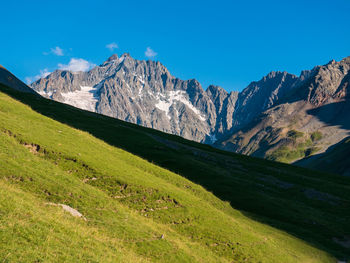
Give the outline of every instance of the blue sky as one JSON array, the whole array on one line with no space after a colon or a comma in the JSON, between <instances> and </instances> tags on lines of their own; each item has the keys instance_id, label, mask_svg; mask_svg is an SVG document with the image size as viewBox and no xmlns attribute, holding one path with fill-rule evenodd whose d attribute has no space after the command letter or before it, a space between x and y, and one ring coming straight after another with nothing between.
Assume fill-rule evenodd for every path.
<instances>
[{"instance_id":1,"label":"blue sky","mask_svg":"<svg viewBox=\"0 0 350 263\"><path fill-rule=\"evenodd\" d=\"M114 53L121 54L128 51L135 59L149 59L145 53L148 46L150 58L162 62L173 75L183 79L197 78L205 89L209 84L219 85L228 90L241 90L252 81L257 80L272 70L287 71L298 75L302 69L309 69L318 64L324 64L333 58L337 60L350 55L350 0L327 0L243 1L181 1L125 1L87 1L13 1L2 1L2 18L0 49L0 63L24 81L59 68L87 68L93 64L100 64Z\"/></svg>"}]
</instances>

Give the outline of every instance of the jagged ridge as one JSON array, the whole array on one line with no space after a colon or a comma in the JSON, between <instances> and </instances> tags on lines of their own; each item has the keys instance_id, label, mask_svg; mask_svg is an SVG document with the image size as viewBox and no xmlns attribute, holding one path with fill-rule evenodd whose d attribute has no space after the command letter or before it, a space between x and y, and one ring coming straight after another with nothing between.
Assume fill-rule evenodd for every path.
<instances>
[{"instance_id":1,"label":"jagged ridge","mask_svg":"<svg viewBox=\"0 0 350 263\"><path fill-rule=\"evenodd\" d=\"M287 134L289 130L297 129L306 134L302 143L308 143L301 151L314 152L322 151L345 138L349 129L345 124L340 130L332 124L331 115L323 112L320 116L314 110L329 104L347 100L350 58L346 58L339 62L332 61L323 66L317 66L311 70L305 70L298 76L284 72L271 72L259 81L250 83L242 92L228 92L218 86L211 85L205 91L196 79L182 80L172 76L165 66L159 62L134 59L126 53L119 57L115 54L102 64L87 72L73 72L57 70L48 76L33 83L33 89L49 98L88 110L181 136L188 139L208 143L227 150L269 158L278 149L285 146L297 148L299 142L289 140ZM320 132L324 134L323 139L311 144L307 141L313 132ZM337 104L331 112L344 117L344 109ZM299 153L292 158L276 159L289 162L307 155Z\"/></svg>"}]
</instances>

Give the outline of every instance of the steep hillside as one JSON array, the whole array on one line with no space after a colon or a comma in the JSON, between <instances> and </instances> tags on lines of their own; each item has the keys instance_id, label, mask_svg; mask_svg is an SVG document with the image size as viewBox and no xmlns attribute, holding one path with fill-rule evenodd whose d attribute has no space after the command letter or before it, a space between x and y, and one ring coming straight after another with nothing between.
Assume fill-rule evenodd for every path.
<instances>
[{"instance_id":1,"label":"steep hillside","mask_svg":"<svg viewBox=\"0 0 350 263\"><path fill-rule=\"evenodd\" d=\"M346 176L350 176L350 163L349 159L350 153L350 137L348 137L336 145L329 148L326 152L319 154L314 155L308 158L303 159L299 161L295 162L295 164L300 166L314 168L312 169L317 169L329 172L340 174Z\"/></svg>"},{"instance_id":2,"label":"steep hillside","mask_svg":"<svg viewBox=\"0 0 350 263\"><path fill-rule=\"evenodd\" d=\"M318 66L311 70L302 72L300 77L281 75L285 78L289 77L289 81L284 82L288 87L283 89L283 85L273 93L277 95L275 102L269 101L269 106L261 111L255 111L254 119L249 117L249 111L242 116L248 119L246 123L225 138L217 142L216 146L224 149L246 154L289 163L325 151L331 146L340 142L350 134L350 118L348 113L350 109L349 90L350 70L350 56L339 62L332 61L324 66ZM253 85L242 92L242 96L249 95ZM264 104L262 102L249 100L256 106ZM237 116L241 116L237 109L236 110ZM263 90L268 90L269 84Z\"/></svg>"},{"instance_id":3,"label":"steep hillside","mask_svg":"<svg viewBox=\"0 0 350 263\"><path fill-rule=\"evenodd\" d=\"M11 73L5 68L4 67L0 65L0 83L7 86L12 88L13 89L18 90L24 92L32 93L34 94L35 93L31 88L26 85Z\"/></svg>"},{"instance_id":4,"label":"steep hillside","mask_svg":"<svg viewBox=\"0 0 350 263\"><path fill-rule=\"evenodd\" d=\"M1 243L6 245L0 248L1 257L8 261L27 261L34 258L40 261L95 261L100 260L109 261L210 262L331 262L349 257L346 240L350 233L349 225L349 201L350 181L340 177L225 152L171 135L78 109L33 95L19 92L1 85L0 103L1 151L0 179L1 183ZM74 218L58 204L64 204L78 210L84 217Z\"/></svg>"}]
</instances>

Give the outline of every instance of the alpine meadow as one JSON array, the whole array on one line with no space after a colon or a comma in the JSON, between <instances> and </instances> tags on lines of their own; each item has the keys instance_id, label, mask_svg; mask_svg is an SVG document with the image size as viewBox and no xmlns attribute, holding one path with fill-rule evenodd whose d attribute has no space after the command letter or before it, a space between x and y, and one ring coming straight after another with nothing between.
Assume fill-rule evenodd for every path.
<instances>
[{"instance_id":1,"label":"alpine meadow","mask_svg":"<svg viewBox=\"0 0 350 263\"><path fill-rule=\"evenodd\" d=\"M0 178L0 262L150 262L303 263L350 263L350 41L348 16L350 5L346 0L322 1L226 1L110 1L20 1L2 2L3 18L0 46Z\"/></svg>"}]
</instances>

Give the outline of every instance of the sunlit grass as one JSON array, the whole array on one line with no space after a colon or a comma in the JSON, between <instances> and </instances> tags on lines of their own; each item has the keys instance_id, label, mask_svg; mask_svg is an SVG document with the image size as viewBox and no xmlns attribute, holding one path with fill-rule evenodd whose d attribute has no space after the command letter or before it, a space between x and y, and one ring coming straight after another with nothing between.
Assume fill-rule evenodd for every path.
<instances>
[{"instance_id":1,"label":"sunlit grass","mask_svg":"<svg viewBox=\"0 0 350 263\"><path fill-rule=\"evenodd\" d=\"M88 133L68 126L37 113L28 107L0 92L0 244L0 257L5 262L27 261L46 262L119 262L157 261L162 262L331 262L335 260L331 255L285 232L264 224L256 222L203 188L187 179L94 137ZM87 221L72 216L59 207L47 205L48 202L66 204L76 209L86 217ZM221 169L207 163L210 169ZM171 152L167 158L174 158ZM138 136L129 138L137 140Z\"/></svg>"}]
</instances>

